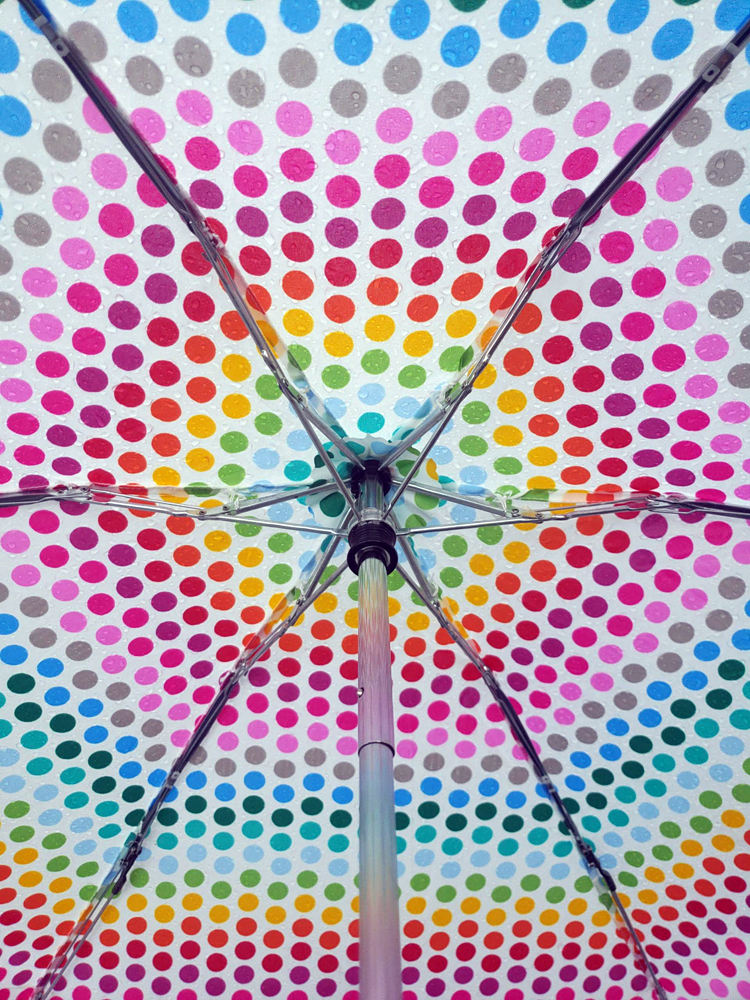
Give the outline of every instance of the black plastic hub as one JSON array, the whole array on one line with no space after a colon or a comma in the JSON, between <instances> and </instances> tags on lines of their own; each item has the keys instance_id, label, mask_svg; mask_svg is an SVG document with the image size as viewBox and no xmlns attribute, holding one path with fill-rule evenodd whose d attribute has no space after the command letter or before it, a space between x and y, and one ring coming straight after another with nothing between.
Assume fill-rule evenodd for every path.
<instances>
[{"instance_id":1,"label":"black plastic hub","mask_svg":"<svg viewBox=\"0 0 750 1000\"><path fill-rule=\"evenodd\" d=\"M392 477L389 469L386 466L381 468L377 459L366 459L364 462L364 467L355 466L351 476L351 492L356 500L359 496L361 487L365 479L377 478L379 480L384 496L386 496L392 485Z\"/></svg>"},{"instance_id":2,"label":"black plastic hub","mask_svg":"<svg viewBox=\"0 0 750 1000\"><path fill-rule=\"evenodd\" d=\"M350 569L358 575L360 567L367 558L377 558L385 565L387 573L391 573L397 566L398 558L395 546L396 536L394 529L384 521L363 521L356 524L349 533L349 549L347 558Z\"/></svg>"}]
</instances>

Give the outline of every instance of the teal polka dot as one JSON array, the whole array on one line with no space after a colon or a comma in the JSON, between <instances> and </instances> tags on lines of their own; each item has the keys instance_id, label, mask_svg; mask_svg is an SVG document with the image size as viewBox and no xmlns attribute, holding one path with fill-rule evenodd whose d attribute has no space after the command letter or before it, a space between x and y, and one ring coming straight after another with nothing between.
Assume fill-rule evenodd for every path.
<instances>
[{"instance_id":1,"label":"teal polka dot","mask_svg":"<svg viewBox=\"0 0 750 1000\"><path fill-rule=\"evenodd\" d=\"M121 29L127 37L134 41L143 43L151 41L156 35L158 26L156 17L150 7L139 0L124 0L119 6L117 12L117 19Z\"/></svg>"},{"instance_id":2,"label":"teal polka dot","mask_svg":"<svg viewBox=\"0 0 750 1000\"><path fill-rule=\"evenodd\" d=\"M665 61L673 59L680 55L688 48L692 41L694 32L692 24L687 19L675 19L668 22L661 27L654 38L652 44L652 53L657 59Z\"/></svg>"},{"instance_id":3,"label":"teal polka dot","mask_svg":"<svg viewBox=\"0 0 750 1000\"><path fill-rule=\"evenodd\" d=\"M0 97L0 131L12 137L19 137L25 135L31 127L31 116L27 107L15 97L5 95Z\"/></svg>"},{"instance_id":4,"label":"teal polka dot","mask_svg":"<svg viewBox=\"0 0 750 1000\"><path fill-rule=\"evenodd\" d=\"M320 8L317 0L281 0L279 11L281 19L285 26L296 33L306 33L312 31L318 24L320 17Z\"/></svg>"},{"instance_id":5,"label":"teal polka dot","mask_svg":"<svg viewBox=\"0 0 750 1000\"><path fill-rule=\"evenodd\" d=\"M729 102L725 110L725 119L728 125L734 129L744 131L750 128L750 90L745 90L735 95Z\"/></svg>"},{"instance_id":6,"label":"teal polka dot","mask_svg":"<svg viewBox=\"0 0 750 1000\"><path fill-rule=\"evenodd\" d=\"M285 467L284 471L286 478L295 482L302 482L310 476L312 470L310 465L306 462L300 460L296 460L288 463Z\"/></svg>"},{"instance_id":7,"label":"teal polka dot","mask_svg":"<svg viewBox=\"0 0 750 1000\"><path fill-rule=\"evenodd\" d=\"M0 32L0 73L8 73L12 72L17 68L19 61L19 51L17 45L9 35L4 32Z\"/></svg>"},{"instance_id":8,"label":"teal polka dot","mask_svg":"<svg viewBox=\"0 0 750 1000\"><path fill-rule=\"evenodd\" d=\"M252 56L258 54L264 47L266 40L266 33L264 27L256 17L246 13L240 13L232 16L227 23L226 33L230 46L240 55Z\"/></svg>"},{"instance_id":9,"label":"teal polka dot","mask_svg":"<svg viewBox=\"0 0 750 1000\"><path fill-rule=\"evenodd\" d=\"M473 61L479 51L480 45L480 36L474 28L466 26L457 26L449 31L442 40L441 47L441 56L444 62L450 66L457 67L464 67Z\"/></svg>"},{"instance_id":10,"label":"teal polka dot","mask_svg":"<svg viewBox=\"0 0 750 1000\"><path fill-rule=\"evenodd\" d=\"M557 28L550 37L547 46L547 56L553 63L562 64L573 62L583 51L587 41L587 32L583 25L577 22L569 22Z\"/></svg>"},{"instance_id":11,"label":"teal polka dot","mask_svg":"<svg viewBox=\"0 0 750 1000\"><path fill-rule=\"evenodd\" d=\"M358 420L357 425L359 430L365 434L376 434L384 427L385 420L381 413L369 412L362 415Z\"/></svg>"},{"instance_id":12,"label":"teal polka dot","mask_svg":"<svg viewBox=\"0 0 750 1000\"><path fill-rule=\"evenodd\" d=\"M420 37L426 30L430 21L430 9L425 0L398 0L391 11L390 20L390 27L394 34L399 38L410 41Z\"/></svg>"},{"instance_id":13,"label":"teal polka dot","mask_svg":"<svg viewBox=\"0 0 750 1000\"><path fill-rule=\"evenodd\" d=\"M337 32L334 39L334 51L339 60L347 65L357 66L367 61L373 51L373 41L370 32L362 25L352 23L342 26Z\"/></svg>"}]
</instances>

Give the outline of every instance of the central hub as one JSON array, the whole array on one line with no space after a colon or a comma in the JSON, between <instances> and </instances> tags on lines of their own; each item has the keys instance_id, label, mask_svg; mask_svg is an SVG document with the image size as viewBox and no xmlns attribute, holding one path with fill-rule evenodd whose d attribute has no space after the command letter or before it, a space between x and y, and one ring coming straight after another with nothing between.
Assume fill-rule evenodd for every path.
<instances>
[{"instance_id":1,"label":"central hub","mask_svg":"<svg viewBox=\"0 0 750 1000\"><path fill-rule=\"evenodd\" d=\"M394 570L398 562L395 530L384 520L385 497L391 487L392 481L389 468L381 468L377 459L367 459L363 468L356 467L352 475L351 490L357 503L360 519L350 531L348 539L349 543L348 562L350 568L357 576L365 559L376 558L384 564L389 574Z\"/></svg>"}]
</instances>

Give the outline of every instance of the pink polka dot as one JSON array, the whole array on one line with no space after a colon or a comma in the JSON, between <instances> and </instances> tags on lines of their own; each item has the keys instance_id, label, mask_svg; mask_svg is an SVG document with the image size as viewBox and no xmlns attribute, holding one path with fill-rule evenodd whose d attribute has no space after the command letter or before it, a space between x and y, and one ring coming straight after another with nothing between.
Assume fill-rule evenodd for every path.
<instances>
[{"instance_id":1,"label":"pink polka dot","mask_svg":"<svg viewBox=\"0 0 750 1000\"><path fill-rule=\"evenodd\" d=\"M218 737L217 742L220 748L225 751L231 751L237 748L239 740L236 734L231 732L224 732Z\"/></svg>"},{"instance_id":2,"label":"pink polka dot","mask_svg":"<svg viewBox=\"0 0 750 1000\"><path fill-rule=\"evenodd\" d=\"M643 238L646 245L649 249L656 251L662 251L670 249L675 245L678 237L678 230L676 225L671 221L664 219L659 219L648 223L644 229Z\"/></svg>"},{"instance_id":3,"label":"pink polka dot","mask_svg":"<svg viewBox=\"0 0 750 1000\"><path fill-rule=\"evenodd\" d=\"M694 572L702 578L706 578L714 576L721 570L721 564L718 558L713 555L704 554L696 558L693 564Z\"/></svg>"},{"instance_id":4,"label":"pink polka dot","mask_svg":"<svg viewBox=\"0 0 750 1000\"><path fill-rule=\"evenodd\" d=\"M228 141L233 148L244 155L252 155L258 152L263 144L263 136L259 127L253 122L242 120L233 122L228 128Z\"/></svg>"},{"instance_id":5,"label":"pink polka dot","mask_svg":"<svg viewBox=\"0 0 750 1000\"><path fill-rule=\"evenodd\" d=\"M713 377L703 374L699 374L689 378L685 384L685 388L687 392L692 398L701 399L709 398L715 394L718 388L718 383Z\"/></svg>"},{"instance_id":6,"label":"pink polka dot","mask_svg":"<svg viewBox=\"0 0 750 1000\"><path fill-rule=\"evenodd\" d=\"M66 240L61 244L60 251L60 257L66 265L76 270L82 270L91 266L95 259L95 251L91 245L87 240L80 238L71 238Z\"/></svg>"},{"instance_id":7,"label":"pink polka dot","mask_svg":"<svg viewBox=\"0 0 750 1000\"><path fill-rule=\"evenodd\" d=\"M307 134L312 126L312 114L308 106L301 102L295 101L287 101L278 108L276 115L276 121L279 129L287 135L293 137L299 137Z\"/></svg>"},{"instance_id":8,"label":"pink polka dot","mask_svg":"<svg viewBox=\"0 0 750 1000\"><path fill-rule=\"evenodd\" d=\"M337 741L336 746L337 751L342 755L347 756L355 754L358 748L356 739L349 737L342 737Z\"/></svg>"},{"instance_id":9,"label":"pink polka dot","mask_svg":"<svg viewBox=\"0 0 750 1000\"><path fill-rule=\"evenodd\" d=\"M455 747L455 752L458 757L462 759L467 759L472 757L476 752L476 746L471 741L459 741Z\"/></svg>"},{"instance_id":10,"label":"pink polka dot","mask_svg":"<svg viewBox=\"0 0 750 1000\"><path fill-rule=\"evenodd\" d=\"M573 682L565 682L560 687L560 695L568 701L574 701L581 697L582 692L580 686Z\"/></svg>"},{"instance_id":11,"label":"pink polka dot","mask_svg":"<svg viewBox=\"0 0 750 1000\"><path fill-rule=\"evenodd\" d=\"M141 711L146 712L155 711L162 704L162 699L160 695L156 694L149 694L140 699L138 704Z\"/></svg>"},{"instance_id":12,"label":"pink polka dot","mask_svg":"<svg viewBox=\"0 0 750 1000\"><path fill-rule=\"evenodd\" d=\"M58 317L48 313L38 313L33 315L29 321L29 329L36 339L45 342L51 342L57 340L62 334L64 329L62 322Z\"/></svg>"},{"instance_id":13,"label":"pink polka dot","mask_svg":"<svg viewBox=\"0 0 750 1000\"><path fill-rule=\"evenodd\" d=\"M571 725L575 720L575 714L570 709L564 708L558 708L553 712L554 719L561 725Z\"/></svg>"},{"instance_id":14,"label":"pink polka dot","mask_svg":"<svg viewBox=\"0 0 750 1000\"><path fill-rule=\"evenodd\" d=\"M555 135L549 128L536 128L527 133L521 140L519 148L519 153L522 159L529 161L537 161L542 159L548 155L553 149L555 142Z\"/></svg>"},{"instance_id":15,"label":"pink polka dot","mask_svg":"<svg viewBox=\"0 0 750 1000\"><path fill-rule=\"evenodd\" d=\"M484 141L496 141L504 137L510 129L512 124L512 116L510 110L503 106L496 105L487 108L481 112L477 119L475 129L477 136Z\"/></svg>"},{"instance_id":16,"label":"pink polka dot","mask_svg":"<svg viewBox=\"0 0 750 1000\"><path fill-rule=\"evenodd\" d=\"M175 730L172 734L170 738L172 745L178 748L184 747L187 743L191 734L189 730L185 729L186 730Z\"/></svg>"},{"instance_id":17,"label":"pink polka dot","mask_svg":"<svg viewBox=\"0 0 750 1000\"><path fill-rule=\"evenodd\" d=\"M264 738L268 733L269 729L268 724L261 720L252 720L247 727L247 732L250 737L256 739Z\"/></svg>"},{"instance_id":18,"label":"pink polka dot","mask_svg":"<svg viewBox=\"0 0 750 1000\"><path fill-rule=\"evenodd\" d=\"M87 621L86 617L80 612L74 611L64 613L60 620L60 625L63 630L72 633L76 633L81 631L85 628Z\"/></svg>"},{"instance_id":19,"label":"pink polka dot","mask_svg":"<svg viewBox=\"0 0 750 1000\"><path fill-rule=\"evenodd\" d=\"M99 185L109 190L118 189L123 186L127 178L127 169L122 159L114 154L102 153L94 157L91 166L91 172L94 179Z\"/></svg>"},{"instance_id":20,"label":"pink polka dot","mask_svg":"<svg viewBox=\"0 0 750 1000\"><path fill-rule=\"evenodd\" d=\"M583 147L567 155L563 164L562 171L567 180L576 180L588 176L598 163L598 153L591 147Z\"/></svg>"},{"instance_id":21,"label":"pink polka dot","mask_svg":"<svg viewBox=\"0 0 750 1000\"><path fill-rule=\"evenodd\" d=\"M724 423L737 424L747 421L750 417L750 406L742 401L726 402L720 406L718 413L719 417Z\"/></svg>"},{"instance_id":22,"label":"pink polka dot","mask_svg":"<svg viewBox=\"0 0 750 1000\"><path fill-rule=\"evenodd\" d=\"M89 204L85 195L78 188L68 186L59 188L53 193L52 201L55 211L63 218L69 221L79 221L85 217L89 209Z\"/></svg>"},{"instance_id":23,"label":"pink polka dot","mask_svg":"<svg viewBox=\"0 0 750 1000\"><path fill-rule=\"evenodd\" d=\"M326 153L331 161L339 165L345 165L354 162L359 155L361 147L358 137L352 132L348 130L339 130L330 134L325 143Z\"/></svg>"},{"instance_id":24,"label":"pink polka dot","mask_svg":"<svg viewBox=\"0 0 750 1000\"><path fill-rule=\"evenodd\" d=\"M0 363L8 365L15 365L20 364L27 358L27 350L19 341L7 339L0 340Z\"/></svg>"},{"instance_id":25,"label":"pink polka dot","mask_svg":"<svg viewBox=\"0 0 750 1000\"><path fill-rule=\"evenodd\" d=\"M670 303L665 309L663 316L664 323L669 329L676 330L684 330L690 328L695 322L697 318L697 310L693 304L682 300Z\"/></svg>"},{"instance_id":26,"label":"pink polka dot","mask_svg":"<svg viewBox=\"0 0 750 1000\"><path fill-rule=\"evenodd\" d=\"M69 601L75 599L79 593L79 587L74 581L68 580L58 580L52 584L51 591L52 595L58 600L65 601Z\"/></svg>"},{"instance_id":27,"label":"pink polka dot","mask_svg":"<svg viewBox=\"0 0 750 1000\"><path fill-rule=\"evenodd\" d=\"M184 90L177 96L176 105L178 113L183 120L192 125L202 126L211 121L213 113L211 101L205 94L197 90Z\"/></svg>"},{"instance_id":28,"label":"pink polka dot","mask_svg":"<svg viewBox=\"0 0 750 1000\"><path fill-rule=\"evenodd\" d=\"M742 446L742 442L740 438L735 435L725 434L721 434L714 437L711 442L711 448L716 452L722 454L734 454L738 452Z\"/></svg>"},{"instance_id":29,"label":"pink polka dot","mask_svg":"<svg viewBox=\"0 0 750 1000\"><path fill-rule=\"evenodd\" d=\"M13 568L11 572L11 578L16 585L24 587L36 586L41 578L41 574L37 567L30 564L22 564Z\"/></svg>"},{"instance_id":30,"label":"pink polka dot","mask_svg":"<svg viewBox=\"0 0 750 1000\"><path fill-rule=\"evenodd\" d=\"M589 137L597 134L605 128L611 117L611 109L607 103L600 101L594 101L583 108L575 115L573 126L576 135L583 137Z\"/></svg>"},{"instance_id":31,"label":"pink polka dot","mask_svg":"<svg viewBox=\"0 0 750 1000\"><path fill-rule=\"evenodd\" d=\"M697 588L690 588L683 593L681 600L682 605L688 610L700 610L705 606L708 600L708 596L705 591Z\"/></svg>"},{"instance_id":32,"label":"pink polka dot","mask_svg":"<svg viewBox=\"0 0 750 1000\"><path fill-rule=\"evenodd\" d=\"M89 127L100 134L105 134L112 131L106 120L88 95L84 100L82 110L84 118Z\"/></svg>"},{"instance_id":33,"label":"pink polka dot","mask_svg":"<svg viewBox=\"0 0 750 1000\"><path fill-rule=\"evenodd\" d=\"M137 108L131 114L131 121L136 131L149 143L156 143L161 141L166 134L166 127L164 121L160 115L151 109L147 108Z\"/></svg>"},{"instance_id":34,"label":"pink polka dot","mask_svg":"<svg viewBox=\"0 0 750 1000\"><path fill-rule=\"evenodd\" d=\"M745 540L739 543L733 547L732 555L736 562L742 565L750 565L750 541Z\"/></svg>"},{"instance_id":35,"label":"pink polka dot","mask_svg":"<svg viewBox=\"0 0 750 1000\"><path fill-rule=\"evenodd\" d=\"M637 652L647 653L655 651L658 647L659 643L658 639L653 633L640 633L633 639L633 645Z\"/></svg>"},{"instance_id":36,"label":"pink polka dot","mask_svg":"<svg viewBox=\"0 0 750 1000\"><path fill-rule=\"evenodd\" d=\"M0 395L9 402L18 403L27 401L33 394L30 384L23 379L13 378L9 378L0 383ZM2 351L2 341L0 341L0 362Z\"/></svg>"},{"instance_id":37,"label":"pink polka dot","mask_svg":"<svg viewBox=\"0 0 750 1000\"><path fill-rule=\"evenodd\" d=\"M677 264L676 271L676 276L680 283L690 287L699 285L706 281L711 273L711 265L707 258L700 255L692 255L684 258Z\"/></svg>"},{"instance_id":38,"label":"pink polka dot","mask_svg":"<svg viewBox=\"0 0 750 1000\"><path fill-rule=\"evenodd\" d=\"M698 358L705 361L714 361L719 360L726 356L729 350L729 343L721 334L709 334L700 338L695 345L695 352Z\"/></svg>"},{"instance_id":39,"label":"pink polka dot","mask_svg":"<svg viewBox=\"0 0 750 1000\"><path fill-rule=\"evenodd\" d=\"M410 174L410 168L409 161L404 157L398 154L389 154L381 158L374 167L374 177L380 186L393 189L402 185L408 178Z\"/></svg>"},{"instance_id":40,"label":"pink polka dot","mask_svg":"<svg viewBox=\"0 0 750 1000\"><path fill-rule=\"evenodd\" d=\"M668 605L663 602L656 601L648 604L644 610L644 614L647 620L653 623L659 623L664 621L668 618L670 613Z\"/></svg>"},{"instance_id":41,"label":"pink polka dot","mask_svg":"<svg viewBox=\"0 0 750 1000\"><path fill-rule=\"evenodd\" d=\"M54 294L57 289L57 280L54 274L46 268L34 267L26 270L22 277L22 284L24 289L31 295L35 297L49 297Z\"/></svg>"},{"instance_id":42,"label":"pink polka dot","mask_svg":"<svg viewBox=\"0 0 750 1000\"><path fill-rule=\"evenodd\" d=\"M692 189L693 181L690 171L683 167L675 166L664 171L657 180L656 187L657 192L662 199L669 202L676 202L686 197Z\"/></svg>"},{"instance_id":43,"label":"pink polka dot","mask_svg":"<svg viewBox=\"0 0 750 1000\"><path fill-rule=\"evenodd\" d=\"M23 531L16 529L11 529L0 536L0 546L4 551L14 555L27 551L30 545L30 540L28 535Z\"/></svg>"},{"instance_id":44,"label":"pink polka dot","mask_svg":"<svg viewBox=\"0 0 750 1000\"><path fill-rule=\"evenodd\" d=\"M601 673L596 673L591 676L591 684L594 689L598 691L609 691L613 686L614 682L612 677L608 673L599 672Z\"/></svg>"},{"instance_id":45,"label":"pink polka dot","mask_svg":"<svg viewBox=\"0 0 750 1000\"><path fill-rule=\"evenodd\" d=\"M402 740L397 743L396 750L397 755L406 759L413 759L416 755L418 751L418 746L413 740Z\"/></svg>"},{"instance_id":46,"label":"pink polka dot","mask_svg":"<svg viewBox=\"0 0 750 1000\"><path fill-rule=\"evenodd\" d=\"M378 117L376 123L376 131L382 141L392 144L400 142L406 139L412 131L413 121L411 114L404 108L391 108L382 112Z\"/></svg>"},{"instance_id":47,"label":"pink polka dot","mask_svg":"<svg viewBox=\"0 0 750 1000\"><path fill-rule=\"evenodd\" d=\"M328 738L329 734L329 728L324 723L316 722L308 727L307 733L307 737L311 740L318 742L322 741Z\"/></svg>"},{"instance_id":48,"label":"pink polka dot","mask_svg":"<svg viewBox=\"0 0 750 1000\"><path fill-rule=\"evenodd\" d=\"M458 150L458 140L455 134L445 131L440 131L429 137L423 145L422 154L425 161L434 166L444 166L451 162L455 157Z\"/></svg>"},{"instance_id":49,"label":"pink polka dot","mask_svg":"<svg viewBox=\"0 0 750 1000\"><path fill-rule=\"evenodd\" d=\"M612 645L604 645L599 651L599 658L604 663L613 664L618 662L622 659L623 653L622 649L618 646Z\"/></svg>"},{"instance_id":50,"label":"pink polka dot","mask_svg":"<svg viewBox=\"0 0 750 1000\"><path fill-rule=\"evenodd\" d=\"M640 138L648 131L648 127L644 124L638 123L634 123L621 130L616 137L613 144L613 149L617 156L621 157L628 153ZM656 151L653 151L649 158L654 155Z\"/></svg>"}]
</instances>

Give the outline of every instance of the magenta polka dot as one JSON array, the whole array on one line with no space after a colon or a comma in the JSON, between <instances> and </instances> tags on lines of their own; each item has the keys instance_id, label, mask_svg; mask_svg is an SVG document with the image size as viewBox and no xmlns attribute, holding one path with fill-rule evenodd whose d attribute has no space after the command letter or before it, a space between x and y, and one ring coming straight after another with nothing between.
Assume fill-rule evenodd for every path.
<instances>
[{"instance_id":1,"label":"magenta polka dot","mask_svg":"<svg viewBox=\"0 0 750 1000\"><path fill-rule=\"evenodd\" d=\"M268 187L268 181L265 173L260 168L249 165L243 165L236 170L233 178L235 186L240 193L249 197L257 198L265 194Z\"/></svg>"},{"instance_id":2,"label":"magenta polka dot","mask_svg":"<svg viewBox=\"0 0 750 1000\"><path fill-rule=\"evenodd\" d=\"M176 100L176 106L179 116L190 125L202 126L207 124L212 120L213 111L210 99L204 94L197 90L185 90L180 93Z\"/></svg>"},{"instance_id":3,"label":"magenta polka dot","mask_svg":"<svg viewBox=\"0 0 750 1000\"><path fill-rule=\"evenodd\" d=\"M310 179L313 175L316 166L315 159L308 151L301 148L287 149L281 155L279 163L284 176L296 183L301 183Z\"/></svg>"},{"instance_id":4,"label":"magenta polka dot","mask_svg":"<svg viewBox=\"0 0 750 1000\"><path fill-rule=\"evenodd\" d=\"M114 284L121 286L126 286L132 284L136 279L138 275L138 267L134 260L129 256L122 254L114 254L107 258L104 264L104 272L107 278Z\"/></svg>"},{"instance_id":5,"label":"magenta polka dot","mask_svg":"<svg viewBox=\"0 0 750 1000\"><path fill-rule=\"evenodd\" d=\"M626 233L622 231L616 231L606 234L601 240L599 246L599 250L603 258L610 263L621 263L627 260L632 256L634 249L634 244L632 238Z\"/></svg>"},{"instance_id":6,"label":"magenta polka dot","mask_svg":"<svg viewBox=\"0 0 750 1000\"><path fill-rule=\"evenodd\" d=\"M426 140L422 149L422 154L425 161L433 166L444 166L451 162L456 156L458 149L458 140L455 134L445 131L436 132Z\"/></svg>"},{"instance_id":7,"label":"magenta polka dot","mask_svg":"<svg viewBox=\"0 0 750 1000\"><path fill-rule=\"evenodd\" d=\"M157 143L161 141L166 134L166 126L164 121L158 113L148 108L137 108L131 114L131 121L136 131L149 143Z\"/></svg>"},{"instance_id":8,"label":"magenta polka dot","mask_svg":"<svg viewBox=\"0 0 750 1000\"><path fill-rule=\"evenodd\" d=\"M725 337L719 334L709 334L700 338L697 342L695 348L695 352L698 358L705 361L716 361L721 359L726 356L729 350L729 344Z\"/></svg>"},{"instance_id":9,"label":"magenta polka dot","mask_svg":"<svg viewBox=\"0 0 750 1000\"><path fill-rule=\"evenodd\" d=\"M521 203L528 203L537 199L544 192L546 185L546 181L544 175L537 171L530 171L516 178L511 186L511 196L514 201Z\"/></svg>"},{"instance_id":10,"label":"magenta polka dot","mask_svg":"<svg viewBox=\"0 0 750 1000\"><path fill-rule=\"evenodd\" d=\"M326 195L330 203L336 207L341 208L350 208L358 202L361 194L361 189L359 184L355 178L348 175L340 175L331 179L326 186Z\"/></svg>"},{"instance_id":11,"label":"magenta polka dot","mask_svg":"<svg viewBox=\"0 0 750 1000\"><path fill-rule=\"evenodd\" d=\"M711 267L710 263L706 257L699 255L692 255L684 258L676 265L676 276L678 280L682 284L690 287L699 285L706 281L711 273Z\"/></svg>"},{"instance_id":12,"label":"magenta polka dot","mask_svg":"<svg viewBox=\"0 0 750 1000\"><path fill-rule=\"evenodd\" d=\"M536 128L527 133L521 140L519 148L519 153L522 159L528 161L538 161L546 157L552 150L555 144L555 135L549 128Z\"/></svg>"},{"instance_id":13,"label":"magenta polka dot","mask_svg":"<svg viewBox=\"0 0 750 1000\"><path fill-rule=\"evenodd\" d=\"M598 162L598 153L591 147L583 147L567 156L563 164L562 171L567 180L577 180L587 176L594 170Z\"/></svg>"},{"instance_id":14,"label":"magenta polka dot","mask_svg":"<svg viewBox=\"0 0 750 1000\"><path fill-rule=\"evenodd\" d=\"M218 146L210 139L200 136L195 136L188 140L185 146L185 154L189 163L197 169L209 171L217 168L221 160L221 152ZM231 132L234 125L228 130Z\"/></svg>"},{"instance_id":15,"label":"magenta polka dot","mask_svg":"<svg viewBox=\"0 0 750 1000\"><path fill-rule=\"evenodd\" d=\"M622 187L613 197L610 203L612 208L618 215L625 216L631 216L637 214L644 206L646 202L646 193L643 187L637 181L628 181Z\"/></svg>"},{"instance_id":16,"label":"magenta polka dot","mask_svg":"<svg viewBox=\"0 0 750 1000\"><path fill-rule=\"evenodd\" d=\"M657 348L652 355L652 360L655 367L661 371L676 371L684 365L686 358L685 350L680 346L676 344L665 344Z\"/></svg>"},{"instance_id":17,"label":"magenta polka dot","mask_svg":"<svg viewBox=\"0 0 750 1000\"><path fill-rule=\"evenodd\" d=\"M74 310L83 313L90 313L96 311L101 304L101 294L95 286L84 282L78 282L71 286L66 293L66 297L69 304Z\"/></svg>"},{"instance_id":18,"label":"magenta polka dot","mask_svg":"<svg viewBox=\"0 0 750 1000\"><path fill-rule=\"evenodd\" d=\"M64 329L62 321L58 317L48 313L38 313L33 315L29 321L29 328L34 337L39 340L45 342L52 342L58 339L62 334Z\"/></svg>"},{"instance_id":19,"label":"magenta polka dot","mask_svg":"<svg viewBox=\"0 0 750 1000\"><path fill-rule=\"evenodd\" d=\"M57 289L57 279L51 271L45 268L39 267L28 268L23 274L22 279L22 286L27 293L35 297L46 298L54 294Z\"/></svg>"},{"instance_id":20,"label":"magenta polka dot","mask_svg":"<svg viewBox=\"0 0 750 1000\"><path fill-rule=\"evenodd\" d=\"M664 200L670 202L676 202L686 197L692 189L693 181L690 171L683 167L675 166L667 169L658 178L656 188L658 195Z\"/></svg>"},{"instance_id":21,"label":"magenta polka dot","mask_svg":"<svg viewBox=\"0 0 750 1000\"><path fill-rule=\"evenodd\" d=\"M400 186L407 180L410 174L410 168L409 161L404 157L398 154L390 154L381 158L377 163L374 169L374 175L377 182L380 186L392 189Z\"/></svg>"},{"instance_id":22,"label":"magenta polka dot","mask_svg":"<svg viewBox=\"0 0 750 1000\"><path fill-rule=\"evenodd\" d=\"M325 143L326 153L331 161L339 165L346 165L355 161L359 155L361 147L359 139L354 133L348 130L339 130L330 134Z\"/></svg>"},{"instance_id":23,"label":"magenta polka dot","mask_svg":"<svg viewBox=\"0 0 750 1000\"><path fill-rule=\"evenodd\" d=\"M510 110L503 106L497 105L486 108L477 118L475 129L476 134L482 141L496 141L504 137L510 129L512 124L512 116Z\"/></svg>"},{"instance_id":24,"label":"magenta polka dot","mask_svg":"<svg viewBox=\"0 0 750 1000\"><path fill-rule=\"evenodd\" d=\"M583 137L589 137L597 134L605 128L611 117L611 110L608 104L602 101L596 101L587 105L577 113L574 119L573 126L576 135Z\"/></svg>"},{"instance_id":25,"label":"magenta polka dot","mask_svg":"<svg viewBox=\"0 0 750 1000\"><path fill-rule=\"evenodd\" d=\"M63 262L72 269L78 270L82 270L91 266L95 259L95 251L91 245L87 240L80 238L71 238L64 241L60 247L60 256Z\"/></svg>"},{"instance_id":26,"label":"magenta polka dot","mask_svg":"<svg viewBox=\"0 0 750 1000\"><path fill-rule=\"evenodd\" d=\"M238 152L244 155L253 155L259 151L263 144L263 136L259 127L253 122L243 120L233 122L229 127L227 135L230 145Z\"/></svg>"},{"instance_id":27,"label":"magenta polka dot","mask_svg":"<svg viewBox=\"0 0 750 1000\"><path fill-rule=\"evenodd\" d=\"M89 209L88 199L78 188L67 186L58 188L54 193L52 199L53 207L60 217L69 221L79 221L85 217Z\"/></svg>"},{"instance_id":28,"label":"magenta polka dot","mask_svg":"<svg viewBox=\"0 0 750 1000\"><path fill-rule=\"evenodd\" d=\"M113 190L121 188L127 180L127 169L122 159L118 156L108 153L101 153L94 157L91 166L91 174L95 181L102 187L109 190Z\"/></svg>"},{"instance_id":29,"label":"magenta polka dot","mask_svg":"<svg viewBox=\"0 0 750 1000\"><path fill-rule=\"evenodd\" d=\"M468 173L471 181L478 186L486 186L495 182L501 177L504 169L504 161L502 156L496 152L487 152L481 154L474 159L470 165Z\"/></svg>"},{"instance_id":30,"label":"magenta polka dot","mask_svg":"<svg viewBox=\"0 0 750 1000\"><path fill-rule=\"evenodd\" d=\"M666 278L664 274L660 269L653 267L645 267L638 270L633 277L631 286L635 294L641 297L650 298L657 296L662 292L666 284Z\"/></svg>"},{"instance_id":31,"label":"magenta polka dot","mask_svg":"<svg viewBox=\"0 0 750 1000\"><path fill-rule=\"evenodd\" d=\"M300 137L306 135L312 127L312 113L306 104L296 101L287 101L280 106L276 113L276 121L280 130L290 137Z\"/></svg>"},{"instance_id":32,"label":"magenta polka dot","mask_svg":"<svg viewBox=\"0 0 750 1000\"><path fill-rule=\"evenodd\" d=\"M99 214L99 225L107 235L117 238L125 238L132 233L134 226L134 218L132 212L124 205L116 203L110 203L102 208Z\"/></svg>"},{"instance_id":33,"label":"magenta polka dot","mask_svg":"<svg viewBox=\"0 0 750 1000\"><path fill-rule=\"evenodd\" d=\"M447 177L440 176L429 179L422 184L419 191L419 197L420 201L425 207L432 208L441 207L449 202L453 195L454 191L454 186L452 181Z\"/></svg>"},{"instance_id":34,"label":"magenta polka dot","mask_svg":"<svg viewBox=\"0 0 750 1000\"><path fill-rule=\"evenodd\" d=\"M70 365L65 355L57 352L47 351L40 354L36 360L36 367L40 374L48 378L58 378L64 376L69 371Z\"/></svg>"},{"instance_id":35,"label":"magenta polka dot","mask_svg":"<svg viewBox=\"0 0 750 1000\"><path fill-rule=\"evenodd\" d=\"M105 343L105 336L99 331L90 327L82 327L74 332L72 339L72 344L75 350L86 355L94 355L99 353L104 349Z\"/></svg>"},{"instance_id":36,"label":"magenta polka dot","mask_svg":"<svg viewBox=\"0 0 750 1000\"><path fill-rule=\"evenodd\" d=\"M394 144L405 140L411 133L413 126L413 120L411 114L404 108L391 108L382 112L378 117L376 123L376 131L381 140L390 144Z\"/></svg>"},{"instance_id":37,"label":"magenta polka dot","mask_svg":"<svg viewBox=\"0 0 750 1000\"><path fill-rule=\"evenodd\" d=\"M689 328L695 323L698 314L697 310L693 304L682 300L670 303L665 309L663 316L664 323L669 329L676 330L684 330Z\"/></svg>"}]
</instances>

